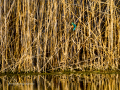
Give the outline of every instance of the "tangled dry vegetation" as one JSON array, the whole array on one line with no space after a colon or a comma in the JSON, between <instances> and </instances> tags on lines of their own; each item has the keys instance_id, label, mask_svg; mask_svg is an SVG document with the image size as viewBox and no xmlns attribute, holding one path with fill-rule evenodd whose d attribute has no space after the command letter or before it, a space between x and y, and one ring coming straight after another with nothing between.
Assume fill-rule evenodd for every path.
<instances>
[{"instance_id":1,"label":"tangled dry vegetation","mask_svg":"<svg viewBox=\"0 0 120 90\"><path fill-rule=\"evenodd\" d=\"M44 72L58 70L79 70L83 71L88 70L120 70L120 64L119 66L120 60L120 0L0 0L0 64L0 72L27 72L31 71ZM77 26L74 32L71 27L71 22L74 22Z\"/></svg>"}]
</instances>

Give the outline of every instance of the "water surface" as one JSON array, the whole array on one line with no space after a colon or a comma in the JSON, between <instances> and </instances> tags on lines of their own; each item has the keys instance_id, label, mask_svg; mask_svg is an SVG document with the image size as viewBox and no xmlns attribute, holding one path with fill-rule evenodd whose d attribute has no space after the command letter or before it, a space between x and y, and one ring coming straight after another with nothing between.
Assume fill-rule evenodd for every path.
<instances>
[{"instance_id":1,"label":"water surface","mask_svg":"<svg viewBox=\"0 0 120 90\"><path fill-rule=\"evenodd\" d=\"M13 75L9 76L5 75L6 76L0 76L0 90L120 90L120 78L119 74L104 74L88 73L79 73L75 74L71 73L72 74L56 74L40 75Z\"/></svg>"}]
</instances>

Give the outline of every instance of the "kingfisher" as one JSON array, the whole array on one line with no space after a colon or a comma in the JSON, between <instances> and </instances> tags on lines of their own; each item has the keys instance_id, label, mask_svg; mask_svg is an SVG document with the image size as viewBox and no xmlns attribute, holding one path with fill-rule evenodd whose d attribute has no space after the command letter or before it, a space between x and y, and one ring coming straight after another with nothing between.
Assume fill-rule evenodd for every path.
<instances>
[{"instance_id":1,"label":"kingfisher","mask_svg":"<svg viewBox=\"0 0 120 90\"><path fill-rule=\"evenodd\" d=\"M74 31L76 27L76 23L75 25L72 21L71 25L72 23L73 31Z\"/></svg>"}]
</instances>

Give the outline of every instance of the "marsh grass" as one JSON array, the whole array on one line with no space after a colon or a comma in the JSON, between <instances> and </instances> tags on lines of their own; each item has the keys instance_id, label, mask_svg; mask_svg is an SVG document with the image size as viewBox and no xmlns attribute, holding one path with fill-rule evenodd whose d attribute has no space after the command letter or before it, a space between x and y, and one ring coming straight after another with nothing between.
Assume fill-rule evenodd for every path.
<instances>
[{"instance_id":1,"label":"marsh grass","mask_svg":"<svg viewBox=\"0 0 120 90\"><path fill-rule=\"evenodd\" d=\"M58 70L62 71L67 70L79 70L83 71L88 70L119 70L120 68L119 64L120 60L120 4L120 0L21 0L0 0L0 58L0 72L8 72L6 71L15 72L31 72L29 71L37 72L44 72ZM71 22L74 22L77 26L75 32L71 26Z\"/></svg>"}]
</instances>

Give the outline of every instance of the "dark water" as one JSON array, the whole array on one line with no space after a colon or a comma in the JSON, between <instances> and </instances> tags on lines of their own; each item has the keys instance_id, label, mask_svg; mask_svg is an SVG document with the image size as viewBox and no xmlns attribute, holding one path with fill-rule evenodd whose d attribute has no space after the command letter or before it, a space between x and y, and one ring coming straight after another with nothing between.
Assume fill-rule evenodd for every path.
<instances>
[{"instance_id":1,"label":"dark water","mask_svg":"<svg viewBox=\"0 0 120 90\"><path fill-rule=\"evenodd\" d=\"M97 74L89 73L85 74L79 73L77 74L61 74L55 75L57 74L51 75L20 75L4 76L0 76L0 90L120 90L120 78L119 74Z\"/></svg>"}]
</instances>

